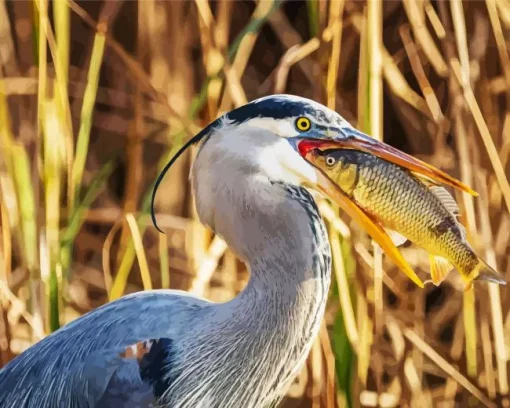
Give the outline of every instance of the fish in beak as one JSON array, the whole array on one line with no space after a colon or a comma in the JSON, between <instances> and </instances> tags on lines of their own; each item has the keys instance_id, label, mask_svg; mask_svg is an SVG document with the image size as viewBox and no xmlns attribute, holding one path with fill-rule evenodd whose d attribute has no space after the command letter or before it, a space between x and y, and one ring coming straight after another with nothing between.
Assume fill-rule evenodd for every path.
<instances>
[{"instance_id":1,"label":"fish in beak","mask_svg":"<svg viewBox=\"0 0 510 408\"><path fill-rule=\"evenodd\" d=\"M381 158L389 162L393 163L410 171L417 177L438 185L445 184L456 188L475 196L479 195L466 185L438 169L390 146L354 129L347 129L341 136L328 139L301 139L297 144L298 151L303 158L313 165L307 158L315 149L349 149L364 152ZM409 265L382 226L372 217L363 210L352 200L321 170L314 166L317 174L317 183L314 187L340 207L368 233L394 263L415 283L423 289L424 284Z\"/></svg>"}]
</instances>

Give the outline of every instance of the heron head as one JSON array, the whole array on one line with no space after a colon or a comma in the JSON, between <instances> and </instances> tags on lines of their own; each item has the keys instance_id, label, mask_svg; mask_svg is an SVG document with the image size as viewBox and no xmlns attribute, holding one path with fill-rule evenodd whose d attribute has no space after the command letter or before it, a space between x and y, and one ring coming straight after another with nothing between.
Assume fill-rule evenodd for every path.
<instances>
[{"instance_id":1,"label":"heron head","mask_svg":"<svg viewBox=\"0 0 510 408\"><path fill-rule=\"evenodd\" d=\"M258 99L236 109L226 115L229 121L235 124L238 129L251 129L264 130L287 142L299 155L304 160L308 162L315 151L327 149L350 149L372 154L436 181L451 185L467 192L474 193L468 186L464 185L441 171L389 145L375 139L356 129L338 113L315 101L302 97L281 94L268 96ZM285 164L292 168L300 161L293 157L289 157L289 162ZM306 181L309 172L300 176Z\"/></svg>"}]
</instances>

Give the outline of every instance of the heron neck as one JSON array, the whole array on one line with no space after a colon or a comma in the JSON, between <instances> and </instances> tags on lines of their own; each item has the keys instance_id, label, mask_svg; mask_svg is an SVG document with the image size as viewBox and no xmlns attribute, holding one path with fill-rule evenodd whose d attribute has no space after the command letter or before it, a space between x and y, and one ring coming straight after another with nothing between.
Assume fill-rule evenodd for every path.
<instances>
[{"instance_id":1,"label":"heron neck","mask_svg":"<svg viewBox=\"0 0 510 408\"><path fill-rule=\"evenodd\" d=\"M292 336L293 329L305 336L307 330L311 331L309 336L314 336L316 327L311 326L321 321L329 288L331 260L329 243L323 222L313 199L304 188L282 184L274 187L283 189L285 196L278 207L265 211L260 218L255 216L253 228L250 232L250 255L247 260L250 270L250 280L246 288L234 301L245 310L247 316L253 315L258 319L264 315L267 330L272 328L288 330ZM252 215L259 213L254 211Z\"/></svg>"},{"instance_id":2,"label":"heron neck","mask_svg":"<svg viewBox=\"0 0 510 408\"><path fill-rule=\"evenodd\" d=\"M250 280L244 291L225 308L228 323L229 333L238 332L236 337L243 339L239 346L242 350L244 371L236 373L250 388L259 390L261 396L252 406L273 406L284 394L290 383L304 363L319 331L324 313L330 281L331 260L329 243L324 226L314 201L307 190L285 186L286 200L281 201L281 206L267 211L258 218L259 211L250 212L256 221L250 233L250 257L246 260L250 269ZM264 378L263 382L253 379L252 372L257 373L256 378ZM251 224L244 219L244 225Z\"/></svg>"}]
</instances>

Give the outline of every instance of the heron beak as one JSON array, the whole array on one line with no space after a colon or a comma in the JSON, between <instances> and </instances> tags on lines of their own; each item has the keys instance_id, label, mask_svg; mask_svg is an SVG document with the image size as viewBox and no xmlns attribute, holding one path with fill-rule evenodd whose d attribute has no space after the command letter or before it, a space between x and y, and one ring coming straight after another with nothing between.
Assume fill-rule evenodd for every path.
<instances>
[{"instance_id":1,"label":"heron beak","mask_svg":"<svg viewBox=\"0 0 510 408\"><path fill-rule=\"evenodd\" d=\"M302 157L306 158L307 153L314 149L347 149L356 150L368 153L405 168L419 176L428 180L436 184L445 184L468 193L474 197L479 195L467 185L436 168L389 145L379 141L353 128L343 128L342 133L326 139L303 139L298 144L298 148Z\"/></svg>"}]
</instances>

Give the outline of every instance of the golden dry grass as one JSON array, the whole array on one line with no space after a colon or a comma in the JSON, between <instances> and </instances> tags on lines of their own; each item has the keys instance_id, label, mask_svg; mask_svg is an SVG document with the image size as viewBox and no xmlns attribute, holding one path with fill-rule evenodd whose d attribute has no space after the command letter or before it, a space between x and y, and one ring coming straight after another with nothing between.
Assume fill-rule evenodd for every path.
<instances>
[{"instance_id":1,"label":"golden dry grass","mask_svg":"<svg viewBox=\"0 0 510 408\"><path fill-rule=\"evenodd\" d=\"M155 234L148 216L148 201L157 172L184 141L223 112L260 96L282 91L313 98L335 109L355 126L456 176L479 192L479 199L462 193L457 196L473 247L508 279L510 275L510 162L510 59L508 54L510 7L509 0L465 1L398 0L390 1L231 1L227 0L75 2L71 0L12 2L0 1L0 192L0 366L53 330L105 302L135 290L164 287L185 289L219 302L234 297L245 285L249 274L222 240L198 223L187 179L193 153L186 154L164 180L157 202L158 220L168 235ZM375 250L365 233L325 200L318 203L329 230L333 254L334 283L324 325L304 369L291 387L285 407L381 406L390 407L510 406L508 370L510 347L510 302L506 287L480 284L465 294L455 273L440 287L417 288ZM401 250L422 279L427 276L428 256L412 246Z\"/></svg>"}]
</instances>

